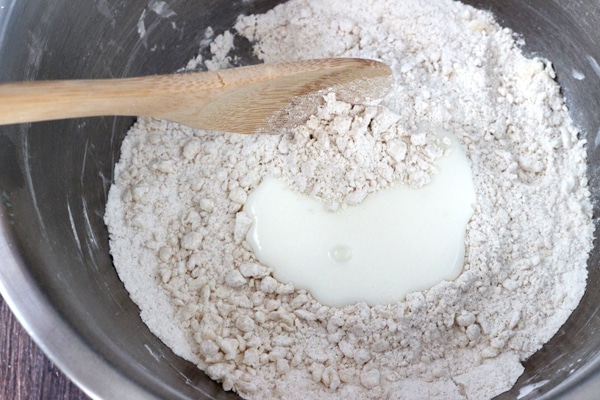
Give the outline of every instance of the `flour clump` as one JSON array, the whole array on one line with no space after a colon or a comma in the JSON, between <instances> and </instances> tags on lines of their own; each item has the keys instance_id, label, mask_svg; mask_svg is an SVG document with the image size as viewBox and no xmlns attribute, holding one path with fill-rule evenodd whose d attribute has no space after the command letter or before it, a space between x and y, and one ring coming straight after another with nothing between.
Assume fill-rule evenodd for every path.
<instances>
[{"instance_id":1,"label":"flour clump","mask_svg":"<svg viewBox=\"0 0 600 400\"><path fill-rule=\"evenodd\" d=\"M214 39L210 57L200 58L189 64L211 69L232 66L232 47L236 36L250 40L255 55L265 62L331 57L361 57L382 60L394 69L395 82L392 91L379 105L356 105L343 102L334 93L324 94L317 110L307 122L279 135L243 135L199 131L168 122L140 118L125 138L105 214L115 267L149 328L177 353L244 398L351 399L488 399L509 389L524 370L520 363L542 347L568 318L585 291L586 262L592 243L591 209L587 184L585 146L572 124L550 62L523 57L510 30L499 27L490 14L453 1L387 0L319 1L291 0L262 15L240 16L233 30ZM432 133L438 128L455 134L461 142L471 165L478 202L466 232L464 269L458 278L409 295L401 302L371 307L362 303L337 308L320 305L309 293L273 279L270 269L257 261L244 237L252 224L243 208L249 194L268 176L284 179L296 191L322 199L332 211L360 203L366 196L394 184L427 185L449 146Z\"/></svg>"}]
</instances>

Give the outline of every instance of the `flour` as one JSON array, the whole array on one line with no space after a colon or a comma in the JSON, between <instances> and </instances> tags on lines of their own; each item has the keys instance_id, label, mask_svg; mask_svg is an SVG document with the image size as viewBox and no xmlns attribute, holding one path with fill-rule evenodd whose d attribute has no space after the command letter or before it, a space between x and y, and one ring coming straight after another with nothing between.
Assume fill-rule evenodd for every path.
<instances>
[{"instance_id":1,"label":"flour","mask_svg":"<svg viewBox=\"0 0 600 400\"><path fill-rule=\"evenodd\" d=\"M279 170L271 171L271 175L280 175L298 192L324 200L332 211L340 206L355 205L361 202L367 195L396 183L401 183L418 188L430 182L431 176L437 172L436 162L449 150L450 141L442 142L431 128L410 131L397 124L400 117L382 106L352 105L336 99L335 92L323 96L323 101L314 115L279 142L277 152L280 158L272 163Z\"/></svg>"},{"instance_id":2,"label":"flour","mask_svg":"<svg viewBox=\"0 0 600 400\"><path fill-rule=\"evenodd\" d=\"M489 14L452 1L386 0L293 0L265 14L239 18L234 30L214 39L211 58L190 63L218 69L230 65L235 34L250 39L257 56L266 62L338 56L376 58L392 66L396 80L392 92L380 105L354 106L337 99L334 94L325 95L318 111L307 123L279 136L249 136L198 131L168 122L141 118L125 138L105 214L115 266L150 329L172 349L245 398L326 399L485 399L509 390L523 370L521 363L551 338L578 304L585 289L587 257L592 245L592 228L584 146L571 122L549 61L523 58L509 30L500 28ZM425 291L412 293L396 304L370 307L363 303L335 309L321 305L308 293L273 279L268 268L258 263L244 238L251 221L242 209L248 195L267 176L282 177L296 190L322 199L331 210L360 203L368 194L394 184L425 185L437 171L437 162L452 148L435 137L436 128L452 132L461 140L472 167L478 202L467 230L464 272L453 282L442 282Z\"/></svg>"}]
</instances>

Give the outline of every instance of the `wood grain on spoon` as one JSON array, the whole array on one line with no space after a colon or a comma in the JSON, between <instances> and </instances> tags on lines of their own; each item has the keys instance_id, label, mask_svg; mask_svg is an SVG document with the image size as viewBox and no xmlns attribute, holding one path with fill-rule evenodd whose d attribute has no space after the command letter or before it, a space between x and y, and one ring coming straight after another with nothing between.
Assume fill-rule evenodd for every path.
<instances>
[{"instance_id":1,"label":"wood grain on spoon","mask_svg":"<svg viewBox=\"0 0 600 400\"><path fill-rule=\"evenodd\" d=\"M124 116L145 116L173 121L195 128L243 133L252 133L268 128L270 118L288 106L293 99L333 87L346 87L358 81L368 82L392 76L388 65L373 60L346 58L333 58L285 63L265 64L214 71L104 80L78 80L21 82L0 84L0 124L7 124L84 117L115 115ZM366 86L357 85L355 90L358 97ZM388 90L383 84L380 91L382 95ZM277 118L286 118L284 113L279 113Z\"/></svg>"}]
</instances>

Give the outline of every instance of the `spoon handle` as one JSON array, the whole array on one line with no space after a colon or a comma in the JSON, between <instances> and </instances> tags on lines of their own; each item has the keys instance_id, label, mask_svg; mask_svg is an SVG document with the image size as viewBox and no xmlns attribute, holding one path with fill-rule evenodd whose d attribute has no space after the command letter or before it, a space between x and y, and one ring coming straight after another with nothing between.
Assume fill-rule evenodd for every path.
<instances>
[{"instance_id":1,"label":"spoon handle","mask_svg":"<svg viewBox=\"0 0 600 400\"><path fill-rule=\"evenodd\" d=\"M202 100L210 91L224 86L215 71L189 74L160 75L131 78L103 80L65 80L22 82L0 84L0 124L6 124L109 115L132 116L151 116L172 99L177 97L178 92L186 93L193 89L199 94L198 101Z\"/></svg>"}]
</instances>

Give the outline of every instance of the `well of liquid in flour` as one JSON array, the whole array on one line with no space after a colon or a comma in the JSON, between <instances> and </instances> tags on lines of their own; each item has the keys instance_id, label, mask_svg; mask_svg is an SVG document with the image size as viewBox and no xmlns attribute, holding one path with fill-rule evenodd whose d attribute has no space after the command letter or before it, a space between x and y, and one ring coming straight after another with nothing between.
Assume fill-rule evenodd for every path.
<instances>
[{"instance_id":1,"label":"well of liquid in flour","mask_svg":"<svg viewBox=\"0 0 600 400\"><path fill-rule=\"evenodd\" d=\"M464 239L466 226L473 212L475 196L470 166L456 138L449 133L439 133L452 139L451 151L439 161L439 173L426 186L416 189L401 185L371 194L362 203L334 212L327 211L322 201L292 191L283 181L267 177L248 198L244 210L254 220L247 237L259 261L273 269L273 275L282 282L291 283L298 289L308 290L322 305L341 306L363 301L370 305L386 304L401 300L407 293L428 288L443 280L454 280L462 270L464 259Z\"/></svg>"}]
</instances>

